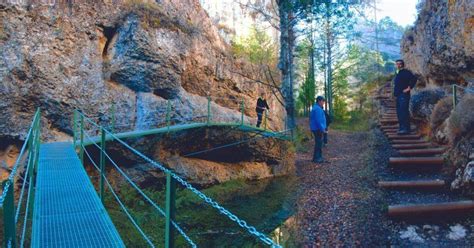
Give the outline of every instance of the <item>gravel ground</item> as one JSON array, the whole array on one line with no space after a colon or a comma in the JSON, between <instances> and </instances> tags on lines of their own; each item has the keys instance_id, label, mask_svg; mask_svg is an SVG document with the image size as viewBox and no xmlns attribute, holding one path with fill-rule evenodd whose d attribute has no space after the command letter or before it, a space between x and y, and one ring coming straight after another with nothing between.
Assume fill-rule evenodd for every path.
<instances>
[{"instance_id":1,"label":"gravel ground","mask_svg":"<svg viewBox=\"0 0 474 248\"><path fill-rule=\"evenodd\" d=\"M306 152L298 153L296 164L301 186L297 210L297 221L299 230L301 246L306 247L336 247L369 246L386 244L386 229L378 223L382 215L382 193L376 186L376 180L373 169L366 163L373 150L372 143L373 138L371 133L362 132L358 133L349 133L330 130L329 136L329 145L323 149L323 155L329 163L317 164L311 163L313 144L315 143L311 140L305 144Z\"/></svg>"},{"instance_id":2,"label":"gravel ground","mask_svg":"<svg viewBox=\"0 0 474 248\"><path fill-rule=\"evenodd\" d=\"M447 191L439 192L393 191L378 189L377 184L379 179L391 180L409 178L443 178L437 174L405 174L391 170L388 166L388 159L394 152L382 132L376 129L368 132L351 133L331 130L329 134L329 145L322 150L325 157L330 163L316 164L311 162L314 141L310 140L304 144L303 152L298 152L296 164L300 187L296 215L299 247L385 247L389 246L400 247L473 247L474 241L474 218L469 216L431 220L415 220L405 221L389 219L386 215L386 209L389 204L444 201L466 199L460 195ZM300 127L305 127L306 122L302 122Z\"/></svg>"}]
</instances>

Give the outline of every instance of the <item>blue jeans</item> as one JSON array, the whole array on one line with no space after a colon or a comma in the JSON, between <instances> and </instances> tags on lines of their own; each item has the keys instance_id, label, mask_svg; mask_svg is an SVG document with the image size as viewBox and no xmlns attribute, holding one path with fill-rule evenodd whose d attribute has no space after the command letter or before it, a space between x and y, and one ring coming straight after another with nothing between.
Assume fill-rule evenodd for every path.
<instances>
[{"instance_id":1,"label":"blue jeans","mask_svg":"<svg viewBox=\"0 0 474 248\"><path fill-rule=\"evenodd\" d=\"M410 96L411 95L402 93L401 95L397 96L396 103L397 116L399 124L399 130L402 131L410 132L410 119L409 108Z\"/></svg>"},{"instance_id":2,"label":"blue jeans","mask_svg":"<svg viewBox=\"0 0 474 248\"><path fill-rule=\"evenodd\" d=\"M323 160L322 154L323 136L323 132L321 131L312 131L315 139L315 143L313 157L313 162L315 161L319 161Z\"/></svg>"}]
</instances>

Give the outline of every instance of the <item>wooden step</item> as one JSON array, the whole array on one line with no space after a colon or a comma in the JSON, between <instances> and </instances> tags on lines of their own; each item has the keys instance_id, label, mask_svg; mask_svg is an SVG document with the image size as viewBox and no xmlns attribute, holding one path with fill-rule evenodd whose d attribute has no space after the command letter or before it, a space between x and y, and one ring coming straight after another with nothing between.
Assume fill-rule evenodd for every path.
<instances>
[{"instance_id":1,"label":"wooden step","mask_svg":"<svg viewBox=\"0 0 474 248\"><path fill-rule=\"evenodd\" d=\"M404 140L399 139L401 140L392 140L391 143L394 144L418 144L428 142L422 139L418 140L402 139Z\"/></svg>"},{"instance_id":2,"label":"wooden step","mask_svg":"<svg viewBox=\"0 0 474 248\"><path fill-rule=\"evenodd\" d=\"M431 143L427 142L423 143L413 144L395 144L391 146L395 149L401 150L410 149L418 149L427 148L431 146Z\"/></svg>"},{"instance_id":3,"label":"wooden step","mask_svg":"<svg viewBox=\"0 0 474 248\"><path fill-rule=\"evenodd\" d=\"M446 215L453 214L465 213L474 211L474 201L467 200L469 201L448 202L440 203L418 204L392 205L388 207L388 215L391 217L419 217L429 215L434 217Z\"/></svg>"},{"instance_id":4,"label":"wooden step","mask_svg":"<svg viewBox=\"0 0 474 248\"><path fill-rule=\"evenodd\" d=\"M387 139L388 138L391 140L416 140L421 138L421 136L416 134L408 134L406 135L394 134L392 135L387 135Z\"/></svg>"},{"instance_id":5,"label":"wooden step","mask_svg":"<svg viewBox=\"0 0 474 248\"><path fill-rule=\"evenodd\" d=\"M380 122L382 123L386 123L384 124L389 123L398 123L398 120L396 119L381 119Z\"/></svg>"},{"instance_id":6,"label":"wooden step","mask_svg":"<svg viewBox=\"0 0 474 248\"><path fill-rule=\"evenodd\" d=\"M432 155L437 155L442 154L447 150L444 148L426 148L424 149L408 149L399 151L399 154L403 156L421 156L421 155L425 156Z\"/></svg>"},{"instance_id":7,"label":"wooden step","mask_svg":"<svg viewBox=\"0 0 474 248\"><path fill-rule=\"evenodd\" d=\"M441 165L445 162L443 157L390 157L389 160L389 164L392 165Z\"/></svg>"},{"instance_id":8,"label":"wooden step","mask_svg":"<svg viewBox=\"0 0 474 248\"><path fill-rule=\"evenodd\" d=\"M412 140L413 139L418 139L422 138L422 136L418 134L404 135L400 135L396 132L398 132L398 130L394 131L393 130L389 130L389 131L384 132L388 139L392 140L403 139L408 139Z\"/></svg>"},{"instance_id":9,"label":"wooden step","mask_svg":"<svg viewBox=\"0 0 474 248\"><path fill-rule=\"evenodd\" d=\"M379 187L386 188L407 189L429 189L440 188L444 186L445 186L445 182L446 181L437 179L438 180L425 180L403 181L379 181L378 183Z\"/></svg>"}]
</instances>

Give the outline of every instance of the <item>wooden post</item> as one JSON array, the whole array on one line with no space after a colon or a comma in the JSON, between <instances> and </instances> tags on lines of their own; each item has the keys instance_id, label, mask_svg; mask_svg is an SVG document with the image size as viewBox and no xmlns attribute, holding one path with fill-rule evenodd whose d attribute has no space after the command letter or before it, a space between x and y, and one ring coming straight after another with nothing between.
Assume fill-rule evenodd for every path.
<instances>
[{"instance_id":1,"label":"wooden post","mask_svg":"<svg viewBox=\"0 0 474 248\"><path fill-rule=\"evenodd\" d=\"M174 238L175 228L172 223L172 222L175 218L175 204L176 186L175 181L172 176L170 171L165 174L167 179L166 184L166 213L165 236L165 248L170 248L174 247Z\"/></svg>"}]
</instances>

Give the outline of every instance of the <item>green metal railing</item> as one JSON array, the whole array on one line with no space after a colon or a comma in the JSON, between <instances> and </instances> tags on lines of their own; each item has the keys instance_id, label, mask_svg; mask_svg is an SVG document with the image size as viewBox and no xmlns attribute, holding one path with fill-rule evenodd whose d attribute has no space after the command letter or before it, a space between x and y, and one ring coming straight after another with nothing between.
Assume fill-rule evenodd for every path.
<instances>
[{"instance_id":1,"label":"green metal railing","mask_svg":"<svg viewBox=\"0 0 474 248\"><path fill-rule=\"evenodd\" d=\"M120 112L115 102L112 102L108 110L103 114L97 114L85 113L87 116L114 133L124 132L133 129L148 129L165 127L169 127L180 124L199 123L203 123L210 125L217 123L223 124L224 123L245 125L254 126L258 117L250 117L245 114L246 103L244 99L222 98L215 98L207 97L206 102L202 102L196 105L189 106L179 101L173 100L167 100L166 104L160 106L153 110L145 116L140 116L145 120L140 120L139 116L134 116L129 113ZM221 106L215 101L225 101L227 105L233 105L236 112L224 115L219 115L219 110L215 110ZM272 131L270 123L272 119L266 111L263 117L261 130L266 131ZM98 136L101 130L96 130ZM74 120L81 117L75 116ZM143 125L143 127L138 126Z\"/></svg>"},{"instance_id":2,"label":"green metal railing","mask_svg":"<svg viewBox=\"0 0 474 248\"><path fill-rule=\"evenodd\" d=\"M99 195L103 201L105 184L130 221L146 243L151 247L155 247L154 242L134 218L123 202L113 188L106 176L106 161L110 163L117 172L128 182L129 186L133 187L146 201L152 207L161 215L165 218L165 247L174 247L175 237L177 231L187 242L192 247L197 247L193 240L189 237L175 220L176 208L175 209L176 187L176 183L181 184L186 189L191 191L205 202L235 223L246 230L265 244L274 247L281 247L273 242L273 240L262 233L256 230L256 228L248 224L226 209L220 206L217 202L205 195L172 171L161 164L149 158L125 142L110 131L99 125L79 111L75 111L73 127L74 133L74 145L79 147L79 152L83 163L83 153L87 156L89 160L99 173ZM165 211L143 191L121 168L111 157L108 153L106 144L107 140L120 144L133 154L144 160L153 167L162 171L166 176L166 192ZM84 129L86 125L100 129L101 137L100 142L94 142L94 140ZM87 140L100 151L100 156L98 164L87 150L85 144ZM207 120L210 121L209 114Z\"/></svg>"},{"instance_id":3,"label":"green metal railing","mask_svg":"<svg viewBox=\"0 0 474 248\"><path fill-rule=\"evenodd\" d=\"M41 132L40 121L40 108L36 111L24 142L16 161L7 180L3 182L3 191L0 200L0 206L3 211L3 217L4 247L23 247L27 238L27 225L31 220L30 216L32 199L34 193L35 177L38 164ZM15 182L18 178L22 178L22 181L18 199L15 199ZM24 198L27 184L28 188L26 198ZM23 219L19 219L22 213ZM21 220L22 225L18 226ZM23 176L19 175L23 172ZM18 238L21 241L18 243Z\"/></svg>"},{"instance_id":4,"label":"green metal railing","mask_svg":"<svg viewBox=\"0 0 474 248\"><path fill-rule=\"evenodd\" d=\"M457 99L463 95L461 94L466 94L466 93L470 94L474 94L474 89L470 88L467 88L459 86L455 84L452 85L453 103L453 109L456 107L459 101L459 99Z\"/></svg>"}]
</instances>

